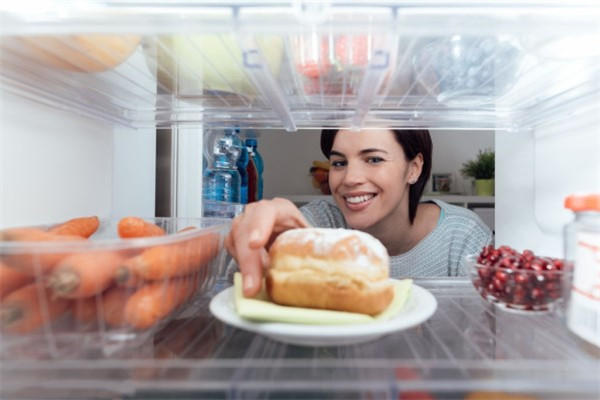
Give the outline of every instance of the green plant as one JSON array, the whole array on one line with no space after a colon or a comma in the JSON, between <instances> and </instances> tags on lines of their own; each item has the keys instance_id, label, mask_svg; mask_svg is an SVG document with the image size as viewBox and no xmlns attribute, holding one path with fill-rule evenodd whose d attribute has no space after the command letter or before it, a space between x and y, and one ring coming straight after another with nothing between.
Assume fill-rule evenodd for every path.
<instances>
[{"instance_id":1,"label":"green plant","mask_svg":"<svg viewBox=\"0 0 600 400\"><path fill-rule=\"evenodd\" d=\"M460 173L465 177L470 177L476 179L493 179L495 175L495 155L494 151L488 150L480 150L476 158L467 162L463 163Z\"/></svg>"}]
</instances>

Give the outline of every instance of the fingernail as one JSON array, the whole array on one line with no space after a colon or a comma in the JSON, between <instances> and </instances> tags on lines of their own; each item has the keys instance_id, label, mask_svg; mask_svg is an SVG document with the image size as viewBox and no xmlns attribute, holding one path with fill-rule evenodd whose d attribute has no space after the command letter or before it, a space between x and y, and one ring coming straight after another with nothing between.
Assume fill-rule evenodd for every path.
<instances>
[{"instance_id":1,"label":"fingernail","mask_svg":"<svg viewBox=\"0 0 600 400\"><path fill-rule=\"evenodd\" d=\"M260 233L258 229L254 229L251 233L249 239L252 242L256 242L260 240Z\"/></svg>"},{"instance_id":2,"label":"fingernail","mask_svg":"<svg viewBox=\"0 0 600 400\"><path fill-rule=\"evenodd\" d=\"M251 289L254 285L254 281L252 276L249 275L245 275L243 279L243 287L244 291L247 291Z\"/></svg>"}]
</instances>

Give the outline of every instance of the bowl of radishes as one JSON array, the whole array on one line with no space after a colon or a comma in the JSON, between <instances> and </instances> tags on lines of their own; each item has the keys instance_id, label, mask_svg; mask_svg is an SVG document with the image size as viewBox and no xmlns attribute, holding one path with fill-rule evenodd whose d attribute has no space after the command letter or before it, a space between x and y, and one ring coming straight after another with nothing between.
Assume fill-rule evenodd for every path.
<instances>
[{"instance_id":1,"label":"bowl of radishes","mask_svg":"<svg viewBox=\"0 0 600 400\"><path fill-rule=\"evenodd\" d=\"M539 256L528 250L519 252L508 246L501 246L497 248L490 245L483 248L480 254L476 254L465 257L464 264L475 288L483 298L506 310L528 314L538 312L547 312L552 311L563 302L566 287L571 272L567 263L561 259Z\"/></svg>"}]
</instances>

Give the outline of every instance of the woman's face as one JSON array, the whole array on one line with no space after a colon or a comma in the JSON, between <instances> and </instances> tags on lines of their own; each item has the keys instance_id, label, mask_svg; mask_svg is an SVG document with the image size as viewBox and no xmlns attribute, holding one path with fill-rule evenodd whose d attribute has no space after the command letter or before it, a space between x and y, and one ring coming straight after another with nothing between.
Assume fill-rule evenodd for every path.
<instances>
[{"instance_id":1,"label":"woman's face","mask_svg":"<svg viewBox=\"0 0 600 400\"><path fill-rule=\"evenodd\" d=\"M417 161L408 161L401 146L396 140L392 131L386 130L363 130L359 132L340 130L335 137L330 156L329 184L334 198L350 227L361 230L366 230L395 217L408 216L408 182L418 178L421 169Z\"/></svg>"}]
</instances>

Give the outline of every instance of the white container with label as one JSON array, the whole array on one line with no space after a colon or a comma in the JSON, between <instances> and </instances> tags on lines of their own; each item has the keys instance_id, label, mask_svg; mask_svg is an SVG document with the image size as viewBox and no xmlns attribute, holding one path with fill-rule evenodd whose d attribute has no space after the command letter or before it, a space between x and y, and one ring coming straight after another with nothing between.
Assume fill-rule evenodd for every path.
<instances>
[{"instance_id":1,"label":"white container with label","mask_svg":"<svg viewBox=\"0 0 600 400\"><path fill-rule=\"evenodd\" d=\"M566 258L573 265L573 278L568 299L566 319L567 327L578 339L584 348L595 356L600 357L600 194L585 194L583 195L570 195L565 200L565 207L572 210L575 214L575 218L565 229Z\"/></svg>"}]
</instances>

